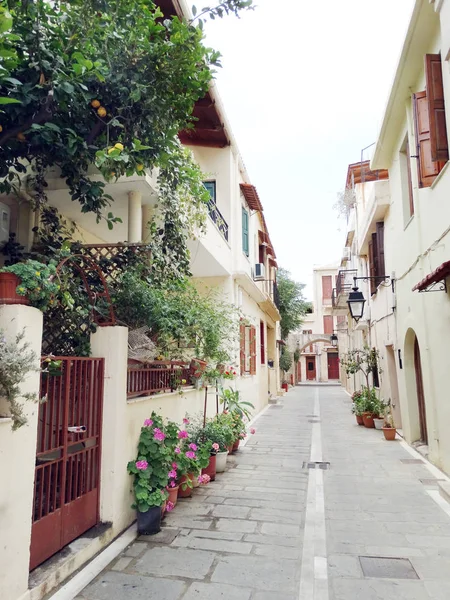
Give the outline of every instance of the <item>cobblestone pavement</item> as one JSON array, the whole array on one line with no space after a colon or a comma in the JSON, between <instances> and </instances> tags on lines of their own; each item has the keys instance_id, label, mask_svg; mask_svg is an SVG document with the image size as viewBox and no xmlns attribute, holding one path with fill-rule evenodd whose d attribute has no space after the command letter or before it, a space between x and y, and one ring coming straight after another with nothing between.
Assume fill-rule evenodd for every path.
<instances>
[{"instance_id":1,"label":"cobblestone pavement","mask_svg":"<svg viewBox=\"0 0 450 600\"><path fill-rule=\"evenodd\" d=\"M119 556L78 596L78 600L214 600L224 598L233 600L450 600L450 517L440 505L435 479L423 462L418 464L399 441L386 443L381 432L358 427L350 413L350 399L339 387L295 387L283 400L281 405L270 406L256 422L257 432L242 450L230 459L227 472L217 476L217 481L196 490L192 499L180 500L174 512L167 516L163 530L156 536L140 537ZM321 467L315 462L330 463Z\"/></svg>"}]
</instances>

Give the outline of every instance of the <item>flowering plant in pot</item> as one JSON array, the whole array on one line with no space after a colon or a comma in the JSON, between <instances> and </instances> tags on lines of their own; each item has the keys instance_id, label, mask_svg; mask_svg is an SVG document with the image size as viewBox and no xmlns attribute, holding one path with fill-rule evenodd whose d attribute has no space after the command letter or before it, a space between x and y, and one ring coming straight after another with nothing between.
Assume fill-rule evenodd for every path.
<instances>
[{"instance_id":1,"label":"flowering plant in pot","mask_svg":"<svg viewBox=\"0 0 450 600\"><path fill-rule=\"evenodd\" d=\"M140 434L136 459L127 464L128 473L134 476L133 487L135 501L132 507L137 509L138 532L145 535L154 534L160 532L161 508L168 499L167 487L169 479L171 452L171 441L173 437L175 424L171 423L165 424L162 417L153 412L150 419L145 420Z\"/></svg>"},{"instance_id":2,"label":"flowering plant in pot","mask_svg":"<svg viewBox=\"0 0 450 600\"><path fill-rule=\"evenodd\" d=\"M194 477L197 477L201 470L208 465L209 459L209 449L204 446L198 445L190 439L187 429L179 429L177 433L177 443L172 449L174 461L177 465L177 477L176 482L179 486L178 493L178 497L190 497L194 486ZM189 424L189 419L183 419L185 426Z\"/></svg>"},{"instance_id":3,"label":"flowering plant in pot","mask_svg":"<svg viewBox=\"0 0 450 600\"><path fill-rule=\"evenodd\" d=\"M389 402L386 411L384 419L384 425L382 429L386 440L389 441L394 441L396 437L396 428L393 417L391 407L390 400Z\"/></svg>"},{"instance_id":4,"label":"flowering plant in pot","mask_svg":"<svg viewBox=\"0 0 450 600\"><path fill-rule=\"evenodd\" d=\"M208 462L202 466L202 474L206 474L210 476L211 481L215 481L216 471L216 456L220 446L217 439L221 436L221 430L220 426L213 418L206 421L200 415L191 420L187 429L189 433L189 438L192 442L190 446L195 445L197 453L201 455L201 463L205 462L208 455Z\"/></svg>"},{"instance_id":5,"label":"flowering plant in pot","mask_svg":"<svg viewBox=\"0 0 450 600\"><path fill-rule=\"evenodd\" d=\"M362 414L364 410L364 400L363 396L362 391L355 391L352 396L352 405L351 409L356 418L358 425L364 425L363 418Z\"/></svg>"},{"instance_id":6,"label":"flowering plant in pot","mask_svg":"<svg viewBox=\"0 0 450 600\"><path fill-rule=\"evenodd\" d=\"M226 462L229 449L234 444L234 434L232 424L232 416L227 413L221 413L215 417L215 433L216 443L218 446L216 457L216 473L224 472L226 467Z\"/></svg>"},{"instance_id":7,"label":"flowering plant in pot","mask_svg":"<svg viewBox=\"0 0 450 600\"><path fill-rule=\"evenodd\" d=\"M43 311L47 309L52 299L60 290L60 285L53 280L56 275L56 264L53 260L48 264L44 264L38 261L30 259L4 268L0 270L0 303L7 304L28 304Z\"/></svg>"}]
</instances>

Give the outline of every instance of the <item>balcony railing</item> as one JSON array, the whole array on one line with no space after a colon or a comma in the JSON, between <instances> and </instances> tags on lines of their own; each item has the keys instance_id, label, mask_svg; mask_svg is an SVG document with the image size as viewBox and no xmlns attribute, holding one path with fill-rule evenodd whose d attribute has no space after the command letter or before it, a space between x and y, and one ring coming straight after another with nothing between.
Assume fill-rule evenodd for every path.
<instances>
[{"instance_id":1,"label":"balcony railing","mask_svg":"<svg viewBox=\"0 0 450 600\"><path fill-rule=\"evenodd\" d=\"M278 287L276 282L274 281L272 286L271 293L271 297L275 305L279 310L280 307L280 297Z\"/></svg>"},{"instance_id":2,"label":"balcony railing","mask_svg":"<svg viewBox=\"0 0 450 600\"><path fill-rule=\"evenodd\" d=\"M209 215L212 220L226 241L228 242L228 232L229 228L227 223L217 207L216 203L212 199L208 203L208 209Z\"/></svg>"},{"instance_id":3,"label":"balcony railing","mask_svg":"<svg viewBox=\"0 0 450 600\"><path fill-rule=\"evenodd\" d=\"M182 387L186 387L192 385L191 378L191 371L189 363L185 363L177 361L157 361L150 363L133 365L128 367L127 384L127 397L129 398L148 395L165 392L172 392Z\"/></svg>"},{"instance_id":4,"label":"balcony railing","mask_svg":"<svg viewBox=\"0 0 450 600\"><path fill-rule=\"evenodd\" d=\"M350 292L353 285L353 278L357 276L357 269L353 270L341 270L338 272L336 284L336 295L338 298L340 294L346 294Z\"/></svg>"}]
</instances>

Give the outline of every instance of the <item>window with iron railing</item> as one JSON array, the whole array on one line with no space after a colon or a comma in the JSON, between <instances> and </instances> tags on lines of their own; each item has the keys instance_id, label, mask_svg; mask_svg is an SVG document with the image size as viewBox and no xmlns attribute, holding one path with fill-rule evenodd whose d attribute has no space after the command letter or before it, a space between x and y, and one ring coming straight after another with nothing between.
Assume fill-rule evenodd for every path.
<instances>
[{"instance_id":1,"label":"window with iron railing","mask_svg":"<svg viewBox=\"0 0 450 600\"><path fill-rule=\"evenodd\" d=\"M217 206L216 201L216 181L207 181L203 182L211 197L208 203L208 212L211 219L216 226L223 237L227 242L229 237L229 229L228 225L220 211Z\"/></svg>"}]
</instances>

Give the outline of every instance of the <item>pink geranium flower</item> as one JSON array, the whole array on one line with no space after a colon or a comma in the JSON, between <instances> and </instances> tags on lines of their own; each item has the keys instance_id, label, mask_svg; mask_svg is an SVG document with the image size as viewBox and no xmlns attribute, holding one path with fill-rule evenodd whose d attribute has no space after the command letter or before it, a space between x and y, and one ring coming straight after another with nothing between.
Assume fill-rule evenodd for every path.
<instances>
[{"instance_id":1,"label":"pink geranium flower","mask_svg":"<svg viewBox=\"0 0 450 600\"><path fill-rule=\"evenodd\" d=\"M176 462L173 462L172 464L172 468L174 469L178 469L178 466Z\"/></svg>"},{"instance_id":2,"label":"pink geranium flower","mask_svg":"<svg viewBox=\"0 0 450 600\"><path fill-rule=\"evenodd\" d=\"M221 448L220 447L218 443L213 443L212 445L212 449L216 451L217 451Z\"/></svg>"},{"instance_id":3,"label":"pink geranium flower","mask_svg":"<svg viewBox=\"0 0 450 600\"><path fill-rule=\"evenodd\" d=\"M180 454L181 450L179 447L175 447L175 451L174 449L175 454Z\"/></svg>"},{"instance_id":4,"label":"pink geranium flower","mask_svg":"<svg viewBox=\"0 0 450 600\"><path fill-rule=\"evenodd\" d=\"M165 435L160 429L156 428L154 430L154 439L159 441L163 441L164 440L166 436Z\"/></svg>"},{"instance_id":5,"label":"pink geranium flower","mask_svg":"<svg viewBox=\"0 0 450 600\"><path fill-rule=\"evenodd\" d=\"M190 445L189 443L189 448L194 451L197 451L198 448L196 444L195 443L191 443Z\"/></svg>"},{"instance_id":6,"label":"pink geranium flower","mask_svg":"<svg viewBox=\"0 0 450 600\"><path fill-rule=\"evenodd\" d=\"M180 430L178 433L178 439L184 439L188 437L188 435L187 431L183 430Z\"/></svg>"},{"instance_id":7,"label":"pink geranium flower","mask_svg":"<svg viewBox=\"0 0 450 600\"><path fill-rule=\"evenodd\" d=\"M171 470L170 472L169 470L168 476L169 478L174 479L177 477L177 472L175 470Z\"/></svg>"},{"instance_id":8,"label":"pink geranium flower","mask_svg":"<svg viewBox=\"0 0 450 600\"><path fill-rule=\"evenodd\" d=\"M202 475L200 475L197 480L199 484L208 484L210 481L210 476L206 474Z\"/></svg>"},{"instance_id":9,"label":"pink geranium flower","mask_svg":"<svg viewBox=\"0 0 450 600\"><path fill-rule=\"evenodd\" d=\"M192 459L196 459L196 455L195 452L191 451L187 451L185 454L187 458Z\"/></svg>"},{"instance_id":10,"label":"pink geranium flower","mask_svg":"<svg viewBox=\"0 0 450 600\"><path fill-rule=\"evenodd\" d=\"M176 485L174 481L171 481L169 485L171 488L175 487L175 485Z\"/></svg>"},{"instance_id":11,"label":"pink geranium flower","mask_svg":"<svg viewBox=\"0 0 450 600\"><path fill-rule=\"evenodd\" d=\"M145 419L144 424L145 427L151 427L153 425L153 421L150 419Z\"/></svg>"},{"instance_id":12,"label":"pink geranium flower","mask_svg":"<svg viewBox=\"0 0 450 600\"><path fill-rule=\"evenodd\" d=\"M140 460L135 463L138 470L146 470L148 466L148 462L145 460Z\"/></svg>"},{"instance_id":13,"label":"pink geranium flower","mask_svg":"<svg viewBox=\"0 0 450 600\"><path fill-rule=\"evenodd\" d=\"M183 423L187 425L188 424L190 423L189 419L185 418L183 418Z\"/></svg>"},{"instance_id":14,"label":"pink geranium flower","mask_svg":"<svg viewBox=\"0 0 450 600\"><path fill-rule=\"evenodd\" d=\"M171 512L174 508L174 503L170 501L168 501L166 505L166 510L167 512Z\"/></svg>"},{"instance_id":15,"label":"pink geranium flower","mask_svg":"<svg viewBox=\"0 0 450 600\"><path fill-rule=\"evenodd\" d=\"M256 433L256 429L255 428L251 428L250 431L250 432L252 435Z\"/></svg>"}]
</instances>

